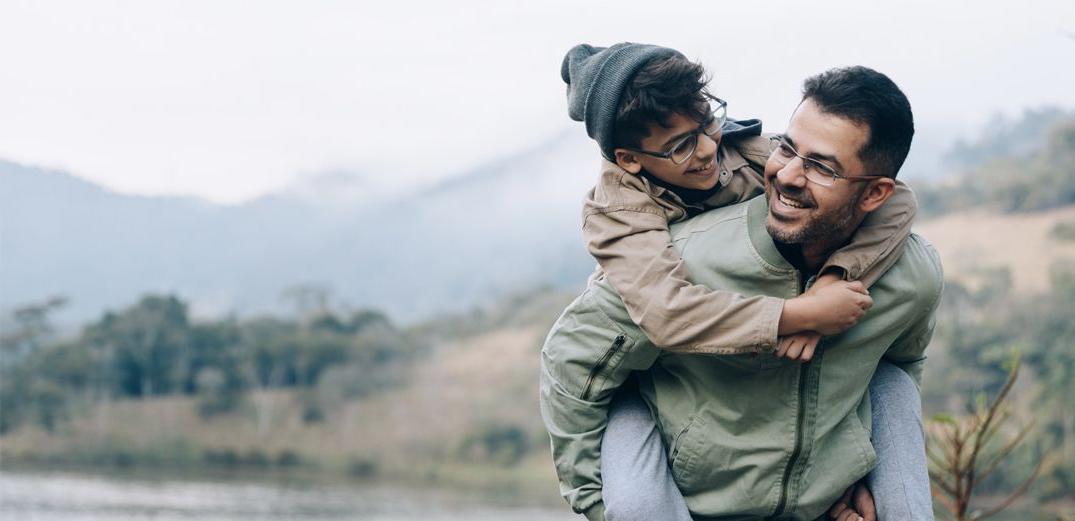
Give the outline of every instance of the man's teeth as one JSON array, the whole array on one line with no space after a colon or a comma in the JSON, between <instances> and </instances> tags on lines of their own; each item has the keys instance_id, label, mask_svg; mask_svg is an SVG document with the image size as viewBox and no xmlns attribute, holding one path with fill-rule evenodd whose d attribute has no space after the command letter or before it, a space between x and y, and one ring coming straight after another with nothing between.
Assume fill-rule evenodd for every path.
<instances>
[{"instance_id":1,"label":"man's teeth","mask_svg":"<svg viewBox=\"0 0 1075 521\"><path fill-rule=\"evenodd\" d=\"M713 165L711 163L695 169L692 169L687 172L691 173L699 173L704 171L708 169Z\"/></svg>"},{"instance_id":2,"label":"man's teeth","mask_svg":"<svg viewBox=\"0 0 1075 521\"><path fill-rule=\"evenodd\" d=\"M806 208L806 206L801 204L786 197L782 194L778 194L778 197L781 202L786 205L795 208Z\"/></svg>"}]
</instances>

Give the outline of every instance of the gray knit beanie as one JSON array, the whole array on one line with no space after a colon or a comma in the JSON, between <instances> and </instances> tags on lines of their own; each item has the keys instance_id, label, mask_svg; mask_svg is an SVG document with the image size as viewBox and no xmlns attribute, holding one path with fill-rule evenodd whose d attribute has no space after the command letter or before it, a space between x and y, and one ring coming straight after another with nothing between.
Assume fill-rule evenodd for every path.
<instances>
[{"instance_id":1,"label":"gray knit beanie","mask_svg":"<svg viewBox=\"0 0 1075 521\"><path fill-rule=\"evenodd\" d=\"M574 47L565 55L561 68L562 79L567 85L568 111L573 120L585 122L588 135L596 141L606 159L614 160L613 130L622 94L637 72L653 59L684 55L672 49L653 45L624 42L605 48L581 44Z\"/></svg>"}]
</instances>

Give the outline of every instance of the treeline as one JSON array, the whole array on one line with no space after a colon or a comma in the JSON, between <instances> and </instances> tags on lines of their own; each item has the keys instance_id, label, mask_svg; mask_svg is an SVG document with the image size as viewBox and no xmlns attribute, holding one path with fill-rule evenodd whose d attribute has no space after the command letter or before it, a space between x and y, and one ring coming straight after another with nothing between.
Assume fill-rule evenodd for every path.
<instances>
[{"instance_id":1,"label":"treeline","mask_svg":"<svg viewBox=\"0 0 1075 521\"><path fill-rule=\"evenodd\" d=\"M1014 292L1009 271L999 268L984 284L973 288L950 281L946 283L923 387L926 411L943 411L958 414L971 411L987 396L995 396L1005 382L1015 352L1021 360L1022 374L1013 399L1017 416L1011 424L1034 424L1029 435L1018 451L1004 460L1002 468L981 485L985 494L1013 489L1043 460L1042 471L1031 491L1040 501L1075 497L1075 411L1070 402L1075 393L1075 324L1071 311L1075 306L1075 268L1058 264L1053 269L1049 291L1045 294L1023 295Z\"/></svg>"},{"instance_id":2,"label":"treeline","mask_svg":"<svg viewBox=\"0 0 1075 521\"><path fill-rule=\"evenodd\" d=\"M240 320L234 317L196 322L191 319L187 303L174 296L150 295L120 312L108 312L70 339L57 339L48 316L65 303L61 298L22 307L5 318L0 343L0 433L6 433L30 421L52 431L82 408L106 401L170 395L196 396L199 414L210 416L235 410L249 391L282 388L310 389L328 384L346 398L361 397L395 385L405 376L406 361L418 350L418 344L380 312L367 310L344 313L320 305L306 306L296 318L263 317ZM325 412L310 398L303 412L304 421L319 421Z\"/></svg>"},{"instance_id":3,"label":"treeline","mask_svg":"<svg viewBox=\"0 0 1075 521\"><path fill-rule=\"evenodd\" d=\"M948 155L957 172L953 178L931 185L916 184L915 188L923 215L936 215L963 209L984 207L1007 212L1021 212L1043 210L1075 204L1075 115L1054 110L1027 112L1019 123L999 126L1005 130L988 134L975 144L960 144Z\"/></svg>"}]
</instances>

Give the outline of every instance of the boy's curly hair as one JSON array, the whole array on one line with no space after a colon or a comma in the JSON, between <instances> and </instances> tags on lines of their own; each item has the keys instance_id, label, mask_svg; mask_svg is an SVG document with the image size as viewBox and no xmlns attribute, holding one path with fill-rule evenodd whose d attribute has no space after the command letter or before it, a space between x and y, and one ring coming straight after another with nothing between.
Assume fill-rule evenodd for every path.
<instances>
[{"instance_id":1,"label":"boy's curly hair","mask_svg":"<svg viewBox=\"0 0 1075 521\"><path fill-rule=\"evenodd\" d=\"M712 97L706 87L709 79L703 67L680 56L652 60L636 73L622 95L615 123L614 140L618 147L639 148L642 139L649 135L649 126L654 123L666 128L671 126L668 120L674 114L681 114L702 124L709 113L708 98Z\"/></svg>"}]
</instances>

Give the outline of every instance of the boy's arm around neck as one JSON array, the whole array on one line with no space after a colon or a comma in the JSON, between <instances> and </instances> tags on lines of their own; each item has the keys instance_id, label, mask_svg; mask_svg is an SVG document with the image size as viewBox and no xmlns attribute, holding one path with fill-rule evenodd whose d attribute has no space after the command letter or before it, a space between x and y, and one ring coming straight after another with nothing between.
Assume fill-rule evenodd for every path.
<instances>
[{"instance_id":1,"label":"boy's arm around neck","mask_svg":"<svg viewBox=\"0 0 1075 521\"><path fill-rule=\"evenodd\" d=\"M686 212L671 200L657 196L658 191L637 177L622 171L618 174L606 168L599 183L585 204L583 232L588 251L594 256L611 285L619 294L631 318L657 347L676 352L716 354L736 354L771 350L776 344L778 326L784 303L783 299L766 296L748 296L708 288L691 282L684 262L674 246L668 229L669 223L681 219Z\"/></svg>"},{"instance_id":2,"label":"boy's arm around neck","mask_svg":"<svg viewBox=\"0 0 1075 521\"><path fill-rule=\"evenodd\" d=\"M912 190L903 181L897 181L895 193L878 209L867 216L853 236L850 243L832 254L819 272L824 273L830 270L843 270L844 280L861 280L868 288L895 264L904 250L917 210L917 200Z\"/></svg>"}]
</instances>

